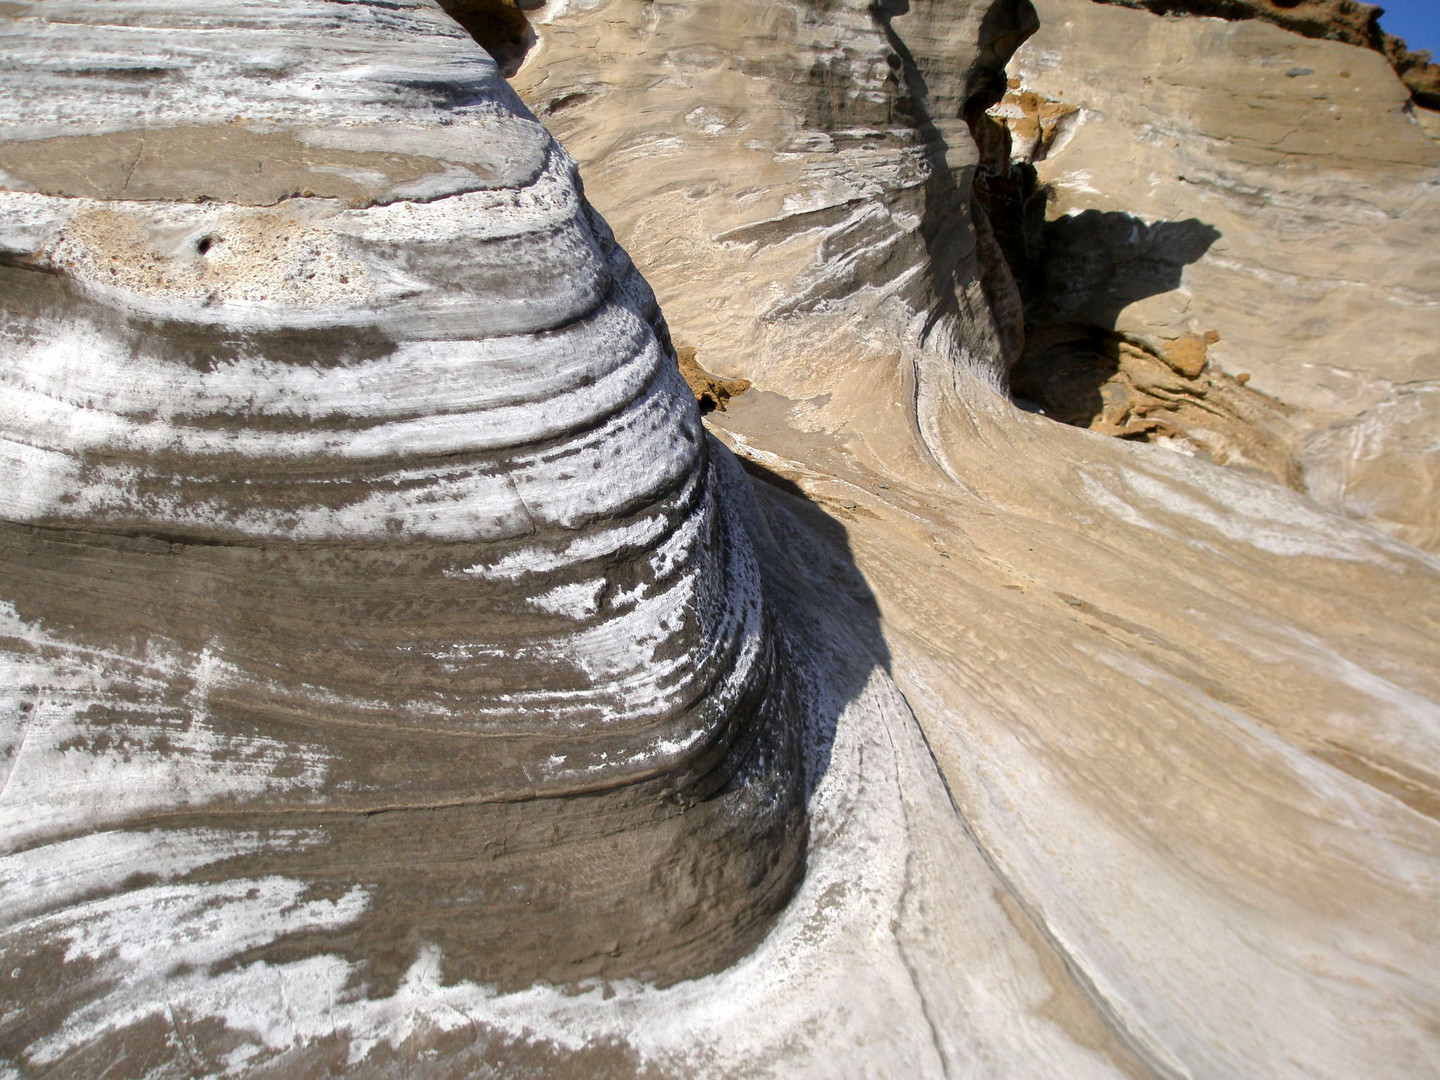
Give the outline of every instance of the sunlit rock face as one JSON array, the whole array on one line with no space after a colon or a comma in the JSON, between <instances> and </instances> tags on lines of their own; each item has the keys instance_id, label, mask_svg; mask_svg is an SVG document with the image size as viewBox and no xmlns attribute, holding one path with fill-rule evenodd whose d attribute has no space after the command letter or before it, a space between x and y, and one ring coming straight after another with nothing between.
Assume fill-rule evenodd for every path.
<instances>
[{"instance_id":1,"label":"sunlit rock face","mask_svg":"<svg viewBox=\"0 0 1440 1080\"><path fill-rule=\"evenodd\" d=\"M669 980L722 966L750 946L794 885L804 839L795 732L750 543L734 516L735 478L707 443L651 292L580 192L573 163L509 91L490 59L431 3L233 2L6 4L0 28L0 252L0 646L5 785L1 793L5 1056L38 1073L86 1075L125 1051L166 1060L167 1000L216 994L244 1013L246 989L204 981L219 968L253 974L287 963L354 997L387 993L419 961L444 977L507 985L606 974ZM249 1044L218 1020L194 1035L207 1062Z\"/></svg>"},{"instance_id":2,"label":"sunlit rock face","mask_svg":"<svg viewBox=\"0 0 1440 1080\"><path fill-rule=\"evenodd\" d=\"M115 627L143 575L108 576L80 526L19 524L12 542L68 544L109 607L37 584L41 558L4 577L13 599L15 686L49 688L12 760L75 763L102 796L36 812L119 817L155 791L249 787L193 810L140 810L118 823L17 843L3 867L9 929L0 971L22 970L0 1051L23 1075L471 1077L1076 1078L1410 1079L1439 1072L1440 889L1440 562L1260 470L1222 466L1172 440L1115 439L1015 407L1004 386L1029 316L1007 269L1017 240L984 115L1006 96L1006 61L1035 21L1026 2L972 0L573 0L455 3L454 16L504 55L512 86L578 159L588 193L660 297L680 356L720 406L705 421L752 473L751 492L714 441L696 447L718 530L693 567L744 566L748 534L785 686L755 660L757 710L736 709L735 750L710 772L700 750L685 771L587 794L468 806L449 800L468 735L422 754L395 730L360 744L389 677L412 678L402 647L440 634L502 650L454 661L456 679L527 668L515 683L466 691L474 709L565 685L509 626L576 635L613 600L567 588L613 572L625 597L639 588L634 561L571 546L607 521L516 539L468 540L452 562L430 519L332 541L193 543L180 528L123 531L178 567L170 592L203 630L126 638ZM381 161L338 139L375 80L462 117L475 53L431 8L344 4L328 34L292 33L294 9L233 8L270 27L253 96L287 86L306 101L295 142L259 151L286 200L233 213L328 208L334 221L423 214L496 196L486 179L521 154L479 159L476 146L394 141ZM1079 207L1059 246L1099 270L1127 263L1093 239L1136 238L1153 304L1176 301L1227 237L1228 223L1189 208L1173 220L1126 205ZM452 254L459 227L395 271L382 318L452 285L469 302L552 295L515 280L562 241L535 230L492 258L499 231ZM1109 330L1155 399L1180 379L1251 406L1271 375L1227 364L1238 330L1199 316L1172 337ZM366 607L313 585L309 615L276 592L243 607L225 592L278 590L276 573L197 574L232 550L276 562L331 553L326 588L363 557L391 608L358 632ZM345 363L297 363L317 380L387 359L389 346L341 335L348 300L315 339L291 331L266 349L326 348ZM350 814L361 769L395 778L417 761L437 790L407 812ZM804 734L805 872L794 879L783 721L791 696ZM279 80L286 48L345 52L369 30L346 79ZM1356 112L1386 126L1405 109L1378 54L1321 42L1374 60ZM1059 145L1078 108L1034 97L1028 145ZM1117 314L1077 273L1046 296L1069 317ZM339 441L369 414L355 404L315 422L248 426ZM739 567L694 619L744 621ZM316 661L375 641L394 625L391 668ZM105 178L64 146L47 160L70 194ZM1398 267L1423 265L1420 243L1388 229L1374 243ZM479 599L469 608L428 601L429 566ZM133 733L143 710L170 720L159 762ZM669 465L655 453L601 467L604 485ZM256 609L296 644L261 661ZM446 80L407 75L415 57L454 49ZM236 231L177 234L217 261ZM60 182L11 153L10 187ZM275 133L249 105L219 112L259 138ZM634 669L661 670L691 640L681 634ZM577 667L566 706L605 699ZM608 245L592 223L561 264ZM1092 12L1183 23L1084 0L1076 27ZM145 143L177 154L182 140L149 123ZM110 514L118 479L86 471ZM1386 421L1423 434L1424 413L1396 409ZM13 247L32 261L60 227ZM1363 259L1346 282L1391 281ZM1247 424L1300 415L1255 404ZM134 155L134 173L105 183L158 183ZM497 37L474 19L510 7ZM30 801L10 800L7 822L24 824ZM1211 38L1221 66L1240 38ZM147 263L109 263L138 283Z\"/></svg>"},{"instance_id":3,"label":"sunlit rock face","mask_svg":"<svg viewBox=\"0 0 1440 1080\"><path fill-rule=\"evenodd\" d=\"M1020 350L1020 300L970 188L978 159L966 118L1036 22L1027 0L926 0L873 4L856 0L833 2L614 2L547 4L531 13L538 39L512 84L581 162L591 192L656 287L678 342L696 348L706 369L737 378L764 369L767 389L798 398L851 376L845 357L878 352L913 374L925 451L939 454L936 413L959 373L1000 381Z\"/></svg>"},{"instance_id":4,"label":"sunlit rock face","mask_svg":"<svg viewBox=\"0 0 1440 1080\"><path fill-rule=\"evenodd\" d=\"M1026 360L1016 369L1016 389L1064 419L1127 438L1154 438L1222 462L1260 469L1328 506L1431 550L1438 545L1440 359L1435 312L1440 304L1440 143L1440 115L1420 104L1378 51L1286 30L1262 18L1167 17L1089 0L1035 0L1042 26L1012 60L1012 93L993 111L1018 133L1014 153L1038 173L1032 239L1032 335ZM1192 352L1205 371L1189 372L1165 359L1178 348ZM1326 4L1286 9L1309 18ZM1375 9L1349 5L1370 23Z\"/></svg>"},{"instance_id":5,"label":"sunlit rock face","mask_svg":"<svg viewBox=\"0 0 1440 1080\"><path fill-rule=\"evenodd\" d=\"M1432 63L1429 51L1411 51L1403 40L1382 30L1379 22L1383 7L1353 0L1097 0L1161 14L1177 14L1237 20L1259 19L1304 36L1356 45L1379 52L1386 57L1419 104L1433 109L1440 106L1440 66Z\"/></svg>"},{"instance_id":6,"label":"sunlit rock face","mask_svg":"<svg viewBox=\"0 0 1440 1080\"><path fill-rule=\"evenodd\" d=\"M777 1076L1406 1078L1440 1069L1440 1042L1429 1022L1440 999L1440 946L1433 932L1440 854L1436 559L1410 543L1328 507L1268 469L1171 439L1110 438L1014 406L994 384L1005 365L1003 289L987 285L981 208L945 215L980 191L991 146L970 137L962 116L1001 105L1004 28L1025 25L1017 4L684 3L578 0L531 13L538 40L511 83L577 155L593 198L657 291L676 340L694 346L708 370L753 383L706 422L785 492L757 483L778 535L804 555L781 567L818 624L816 658L833 649L858 671L856 637L884 664L840 719L833 756L814 801L807 877L771 937L714 983L625 996L620 1015L595 1002L552 1000L525 1017L557 1040L578 1029L619 1039L679 1074ZM1005 67L1027 80L1037 53L1066 94L1035 102L1032 146L1048 128L1052 153L1038 168L1080 167L1055 194L1060 248L1084 259L1056 277L1051 302L1127 347L1126 369L1154 400L1187 392L1186 422L1223 401L1255 460L1294 464L1291 423L1347 400L1331 361L1347 352L1357 383L1380 391L1426 348L1427 220L1366 212L1360 186L1425 207L1430 148L1405 111L1406 92L1380 54L1256 24L1170 17L1081 1L1038 5L1040 27ZM1355 103L1323 122L1356 135L1348 172L1253 140L1261 120L1287 118L1305 81L1291 50L1325 50ZM825 520L875 595L880 620L867 637L833 565L796 541L795 520ZM1152 147L1110 118L1146 115L1175 121L1174 138ZM1276 193L1261 234L1232 175ZM1104 88L1104 104L1061 144L1078 91ZM1297 331L1335 298L1335 337ZM1271 364L1231 365L1240 348L1264 339ZM1294 270L1296 295L1270 291L1265 274ZM810 282L827 283L823 303L788 303ZM1388 418L1426 431L1417 400ZM853 120L857 108L890 94L897 108ZM1097 50L1040 51L1066 33ZM1277 50L1268 65L1246 50L1253 34ZM1281 374L1297 392L1288 409L1272 396ZM1316 117L1290 139L1328 140ZM1105 36L1117 18L1136 20L1132 37ZM1017 239L984 210L1000 248ZM1162 309L1178 319L1113 323ZM1239 88L1258 72L1264 96Z\"/></svg>"}]
</instances>

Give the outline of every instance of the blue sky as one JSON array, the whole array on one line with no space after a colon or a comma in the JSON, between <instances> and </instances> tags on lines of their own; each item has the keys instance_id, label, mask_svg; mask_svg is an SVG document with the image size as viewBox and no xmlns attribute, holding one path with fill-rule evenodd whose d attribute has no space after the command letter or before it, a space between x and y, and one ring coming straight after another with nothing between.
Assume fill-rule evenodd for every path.
<instances>
[{"instance_id":1,"label":"blue sky","mask_svg":"<svg viewBox=\"0 0 1440 1080\"><path fill-rule=\"evenodd\" d=\"M1373 0L1385 10L1380 20L1381 27L1388 32L1404 39L1411 50L1427 49L1440 60L1440 0Z\"/></svg>"}]
</instances>

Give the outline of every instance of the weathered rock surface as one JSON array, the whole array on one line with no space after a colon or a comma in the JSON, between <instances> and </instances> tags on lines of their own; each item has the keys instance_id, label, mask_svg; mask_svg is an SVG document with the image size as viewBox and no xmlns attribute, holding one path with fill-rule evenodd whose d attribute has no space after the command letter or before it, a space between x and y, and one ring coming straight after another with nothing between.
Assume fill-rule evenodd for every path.
<instances>
[{"instance_id":1,"label":"weathered rock surface","mask_svg":"<svg viewBox=\"0 0 1440 1080\"><path fill-rule=\"evenodd\" d=\"M590 192L655 287L678 338L697 345L710 368L755 384L709 420L757 472L793 493L756 488L796 561L778 564L821 641L809 654L850 656L856 640L885 667L841 724L815 801L808 879L767 943L716 981L627 997L623 1022L598 1001L552 1001L524 1015L534 1031L622 1039L663 1068L717 1075L1180 1076L1411 1076L1440 1066L1440 1046L1425 1020L1440 1002L1432 918L1440 856L1436 561L1413 546L1328 510L1265 474L1081 431L1012 409L990 382L1005 363L1006 291L992 283L984 312L959 299L986 280L986 228L927 231L925 208L967 203L982 156L960 122L1000 96L980 42L985 31L1026 22L1008 5L914 4L880 8L886 38L873 37L858 5L634 4L616 0L537 11L537 43L513 83L577 153ZM1090 18L1150 19L1157 34L1212 33L1205 86L1252 65L1287 89L1302 78L1230 57L1244 34L1265 33L1275 49L1338 50L1360 90L1352 171L1415 212L1403 225L1339 182L1308 197L1275 195L1272 274L1316 258L1296 284L1375 321L1343 330L1354 377L1384 400L1433 339L1433 306L1413 292L1427 262L1432 151L1405 117L1405 92L1378 54L1254 24L1172 19L1085 2L1066 8L1078 33ZM1259 270L1191 320L1110 325L1110 339L1131 345L1157 391L1184 384L1241 400L1293 461L1291 425L1363 410L1333 370L1277 343L1317 306L1258 292ZM1187 154L1232 153L1245 177L1320 185L1330 167L1186 130L1154 152L1114 142L1092 159L1141 190ZM1211 184L1205 212L1091 203L1170 251L1195 239L1154 225L1192 219L1228 238L1232 220L1210 217ZM835 216L800 217L812 203L793 198L785 229L755 236L782 187L823 175L847 178ZM1156 299L1199 307L1190 263L1158 259ZM1183 100L1207 124L1236 123L1289 103L1200 102L1199 88ZM814 522L824 511L843 557L821 560L787 522ZM909 139L934 140L904 200L890 194ZM840 568L852 558L880 607L876 638ZM936 266L956 268L956 304L935 320ZM906 103L858 125L847 112L874 92ZM1263 330L1278 347L1245 367L1229 358ZM1144 56L1140 31L1103 52L1118 67ZM813 280L831 283L823 305L778 303ZM1062 143L1069 92L1035 124ZM1163 91L1130 85L1130 107L1165 106ZM830 46L822 65L797 46L790 30ZM928 282L928 294L887 290L892 274ZM1057 27L1043 6L1031 56ZM1086 81L1083 53L1075 71L1056 61L1051 75ZM703 1052L670 1035L674 1015ZM1292 400L1278 392L1279 372L1303 390ZM1310 119L1292 139L1320 139Z\"/></svg>"},{"instance_id":2,"label":"weathered rock surface","mask_svg":"<svg viewBox=\"0 0 1440 1080\"><path fill-rule=\"evenodd\" d=\"M1432 63L1429 51L1410 51L1403 40L1384 31L1378 23L1384 7L1351 0L1097 0L1161 14L1181 14L1237 20L1258 19L1308 37L1338 41L1375 50L1388 58L1397 73L1419 103L1430 108L1440 108L1440 66Z\"/></svg>"},{"instance_id":3,"label":"weathered rock surface","mask_svg":"<svg viewBox=\"0 0 1440 1080\"><path fill-rule=\"evenodd\" d=\"M798 718L736 503L744 480L709 447L650 290L579 192L572 161L515 99L491 61L433 4L237 3L10 4L0 25L4 190L0 195L0 568L4 969L0 1054L26 1075L152 1075L173 1068L257 1067L292 1041L270 1039L269 993L302 995L298 1010L391 996L414 970L509 987L604 974L668 981L721 967L752 946L800 874L804 837ZM314 1061L345 1053L342 1040L317 1036Z\"/></svg>"},{"instance_id":4,"label":"weathered rock surface","mask_svg":"<svg viewBox=\"0 0 1440 1080\"><path fill-rule=\"evenodd\" d=\"M637 979L511 989L446 968L447 949L425 951L396 984L365 987L343 929L318 953L211 961L235 923L218 904L193 918L138 904L118 923L106 895L66 894L46 861L11 863L19 897L54 897L57 908L25 925L75 954L57 984L100 967L105 996L31 1043L23 1068L64 1070L45 1055L126 1023L130 987L150 986L149 1057L135 1066L104 1040L89 1061L124 1072L405 1077L555 1076L1412 1077L1440 1070L1440 951L1433 930L1440 870L1440 687L1432 640L1440 618L1440 566L1432 556L1258 473L1082 430L1014 409L999 385L1023 344L1021 300L1004 258L1019 236L974 193L986 153L969 129L1003 95L1005 59L1034 22L1025 4L576 0L531 11L536 37L513 84L579 158L587 191L656 289L671 327L711 377L753 383L709 418L755 478L752 504L724 451L709 452L709 478L753 540L763 597L784 629L785 663L805 730L810 823L805 877L755 950L721 971L663 986ZM1260 320L1128 324L1125 304L1103 338L1126 356L1125 383L1139 395L1242 396L1288 367L1232 369L1223 358ZM1374 238L1345 280L1372 298L1428 250L1396 230ZM293 923L341 921L362 897L332 890L277 904L258 892L247 901ZM186 943L180 969L123 977L137 941L172 941L172 923ZM1071 112L1038 94L1033 139L1061 157ZM488 608L450 614L452 632L495 641ZM1155 258L1163 297L1200 265ZM1338 432L1368 409L1328 389ZM341 26L395 18L389 10L350 4ZM239 863L210 865L216 887L253 880ZM394 36L395 48L433 47L429 24ZM1183 237L1139 218L1163 255ZM1424 419L1384 416L1377 429L1423 432ZM1303 219L1312 243L1324 242L1321 201ZM1076 11L1178 23L1085 2ZM1366 341L1353 369L1386 370ZM538 243L532 234L502 264L512 271ZM631 835L637 818L616 816L613 840ZM759 764L747 792L772 791ZM325 861L289 863L282 882ZM747 596L723 581L704 596ZM1284 419L1320 407L1297 398ZM395 873L416 866L400 844Z\"/></svg>"},{"instance_id":5,"label":"weathered rock surface","mask_svg":"<svg viewBox=\"0 0 1440 1080\"><path fill-rule=\"evenodd\" d=\"M1259 467L1338 508L1428 549L1440 543L1428 494L1440 479L1440 414L1433 411L1440 368L1436 313L1440 307L1440 145L1416 120L1417 111L1378 53L1333 41L1309 39L1265 22L1169 17L1073 0L1038 0L1043 28L1018 52L1011 68L1016 87L993 112L1018 130L1017 155L1033 164L1040 185L1030 210L1047 221L1033 224L1030 316L1052 339L1100 341L1102 347L1045 354L1043 335L1033 335L1027 363L1017 371L1017 391L1044 395L1044 383L1068 385L1041 403L1051 411L1086 411L1095 418L1127 401L1134 422L1117 425L1130 434L1140 427L1178 438L1216 459ZM1154 354L1214 330L1207 371L1225 385L1225 394L1174 391L1175 408L1156 407L1130 393L1110 340L1136 342ZM1043 109L1063 108L1045 145L1030 133ZM1344 436L1365 416L1364 451Z\"/></svg>"},{"instance_id":6,"label":"weathered rock surface","mask_svg":"<svg viewBox=\"0 0 1440 1080\"><path fill-rule=\"evenodd\" d=\"M998 378L1020 350L1019 300L988 229L972 229L970 183L977 157L963 113L977 90L1000 78L1006 57L1034 26L1033 12L1023 3L833 4L619 3L546 6L532 15L541 38L513 85L585 166L586 184L615 227L639 245L679 339L698 348L709 371L742 379L763 363L773 391L812 385L819 373L837 373L834 358L854 350L857 329L913 365L992 372ZM925 381L921 413L930 414L933 382Z\"/></svg>"}]
</instances>

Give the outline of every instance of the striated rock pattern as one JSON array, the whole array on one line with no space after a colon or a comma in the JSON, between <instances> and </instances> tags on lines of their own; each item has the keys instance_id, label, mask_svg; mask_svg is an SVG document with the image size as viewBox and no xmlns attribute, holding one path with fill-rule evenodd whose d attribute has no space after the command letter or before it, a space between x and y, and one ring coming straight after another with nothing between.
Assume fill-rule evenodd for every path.
<instances>
[{"instance_id":1,"label":"striated rock pattern","mask_svg":"<svg viewBox=\"0 0 1440 1080\"><path fill-rule=\"evenodd\" d=\"M16 846L0 868L25 997L7 1009L1 1055L21 1075L472 1077L1210 1077L1407 1080L1440 1072L1440 945L1433 930L1440 878L1440 563L1431 555L1278 480L1311 435L1332 437L1339 484L1387 475L1399 441L1423 468L1429 396L1399 385L1424 355L1430 146L1395 75L1377 53L1260 24L1172 18L1084 1L1033 8L1009 1L552 0L511 35L513 87L567 141L594 200L658 294L715 441L699 437L673 368L662 362L653 443L599 425L618 454L572 491L622 492L690 457L680 488L714 529L672 572L695 575L695 613L635 662L635 711L568 657L631 637L583 638L669 570L638 540L599 556L569 545L648 518L641 503L515 539L458 539L454 563L425 503L393 533L346 523L346 540L265 539L263 557L367 559L393 608L340 607L339 569L298 579L304 627L257 678L259 642L204 578L176 574L171 637L118 634L115 596L141 595L99 555L66 573L105 602L44 623L33 557L16 574L14 655L51 688L16 755L17 777L60 777L59 760L86 771L67 791L103 791L75 819L113 820L199 759L205 780L267 789ZM533 189L482 186L520 152L473 161L500 133L444 150L386 141L389 158L318 157L375 86L463 129L475 73L496 116L525 119L468 44L429 5L321 4L284 11L333 11L326 35L282 33L275 3L225 6L227 35L268 9L245 54L280 64L290 46L313 51L304 80L257 76L255 94L294 91L304 152L266 146L245 183L283 164L280 204L144 204L171 213L323 211L322 224L418 216L429 243L341 249L396 291L325 312L370 311L382 326L443 295L461 305L555 296L597 259L623 282L627 265L586 210L556 212L557 233L427 218ZM644 746L638 715L669 686L642 678L709 639L688 627L748 627L734 641L739 695L730 754L675 750L675 772L564 797L372 813L346 781L361 769L457 783L476 737L448 727L453 760L414 756L400 708L383 740L360 747L361 725L394 670L427 718L454 701L417 685L410 642L493 643L503 654L447 655L475 708L540 691L609 712L569 722L564 753L612 728ZM1002 383L1047 350L1096 375L1110 438L1016 408ZM266 405L268 379L248 376L206 429L338 439L374 420L360 403L301 426ZM452 315L438 302L370 352L339 333L264 339L266 351L316 341L315 380L397 356ZM152 693L177 701L163 766L98 708ZM199 552L183 532L138 531L163 559L223 558L256 546L249 517ZM463 331L444 339L523 345L538 380L572 369L533 349L571 325L534 334ZM1313 50L1331 50L1333 92L1288 128ZM14 532L117 546L62 506ZM1051 216L1009 169L1012 143L1057 194ZM538 783L552 777L521 742L483 736ZM31 53L39 65L89 67L93 46ZM433 568L474 603L428 607ZM1257 349L1319 316L1335 320L1286 351ZM637 283L635 341L665 340ZM375 657L391 632L391 667L345 668L344 647ZM566 389L524 407L563 427ZM217 250L235 230L169 234L151 234ZM117 481L83 460L81 480L111 499ZM180 342L206 313L240 303L185 305ZM263 110L247 104L237 126L271 134ZM1326 105L1350 143L1337 170ZM803 876L795 864L801 797L808 813ZM38 226L17 263L57 246ZM291 728L260 711L288 694ZM461 469L511 443L444 458ZM1248 431L1250 459L1215 464ZM384 193L418 179L452 194ZM618 594L568 589L614 574ZM1153 81L1115 92L1128 63ZM286 629L292 605L277 592L267 608ZM222 579L257 594L273 574ZM134 423L199 426L159 410ZM149 0L137 28L175 11ZM689 535L663 494L665 528ZM155 460L196 460L168 442ZM1036 385L1074 385L1054 367Z\"/></svg>"},{"instance_id":2,"label":"striated rock pattern","mask_svg":"<svg viewBox=\"0 0 1440 1080\"><path fill-rule=\"evenodd\" d=\"M617 1039L665 1074L792 1076L1407 1078L1440 1070L1440 955L1433 929L1440 865L1440 677L1432 639L1440 612L1440 567L1429 554L1282 483L1308 432L1336 422L1363 447L1380 443L1342 421L1423 368L1434 332L1429 276L1433 157L1403 88L1378 53L1257 23L1171 18L1091 3L1037 4L1041 24L1008 67L1031 98L1036 170L1062 176L1051 220L1079 219L1056 247L1085 257L1041 293L1109 359L1120 425L1151 429L1155 442L1105 437L1016 409L996 387L1010 315L995 256L1026 237L990 212L982 116L1007 90L996 61L1025 13L1004 4L847 5L583 2L537 10L537 40L512 85L564 135L599 206L657 291L677 339L695 345L707 369L753 383L707 420L747 463L774 546L761 544L761 563L814 680L850 697L814 797L806 878L773 932L750 957L711 980L602 999L497 999L478 1014L568 1045ZM988 311L961 303L931 322L930 292L897 293L890 281L939 282L949 266L961 297L981 289ZM1348 96L1296 105L1316 53ZM1423 446L1423 397L1376 418ZM908 139L932 146L919 186L893 187ZM903 88L906 107L859 124L844 111ZM805 216L819 176L844 178L826 215ZM792 307L776 302L815 280L830 283L825 303ZM779 218L763 236L731 232L749 219ZM825 42L822 76L798 43Z\"/></svg>"},{"instance_id":3,"label":"striated rock pattern","mask_svg":"<svg viewBox=\"0 0 1440 1080\"><path fill-rule=\"evenodd\" d=\"M31 1075L98 1075L120 1058L137 1077L169 1060L173 1034L197 1062L264 1060L250 984L279 969L353 998L389 994L417 963L444 977L504 985L633 974L662 982L723 966L753 944L801 871L804 829L795 714L749 541L735 514L737 474L708 445L651 292L580 193L573 164L458 27L430 2L47 3L7 5L0 26L0 418L1 954L0 1055Z\"/></svg>"},{"instance_id":4,"label":"striated rock pattern","mask_svg":"<svg viewBox=\"0 0 1440 1080\"><path fill-rule=\"evenodd\" d=\"M611 221L639 250L679 339L696 347L714 374L743 379L759 363L771 370L772 390L797 389L855 347L856 325L867 326L873 347L893 351L917 373L925 439L937 404L958 371L984 371L998 380L1022 348L1019 301L999 251L970 193L977 157L964 115L1002 75L1006 58L1035 26L1033 9L1023 0L870 4L852 0L832 4L740 2L655 3L616 1L544 6L531 16L540 39L513 84L585 167L588 185ZM723 296L764 312L761 320L737 319Z\"/></svg>"}]
</instances>

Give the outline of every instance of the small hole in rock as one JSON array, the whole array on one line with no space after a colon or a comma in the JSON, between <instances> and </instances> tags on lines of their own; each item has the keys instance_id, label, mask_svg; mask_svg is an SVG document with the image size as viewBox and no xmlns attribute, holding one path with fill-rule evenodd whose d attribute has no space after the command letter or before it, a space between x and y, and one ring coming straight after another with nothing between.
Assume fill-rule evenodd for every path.
<instances>
[{"instance_id":1,"label":"small hole in rock","mask_svg":"<svg viewBox=\"0 0 1440 1080\"><path fill-rule=\"evenodd\" d=\"M199 254L204 255L210 250L215 239L210 236L206 236L199 239L196 244L196 249Z\"/></svg>"}]
</instances>

